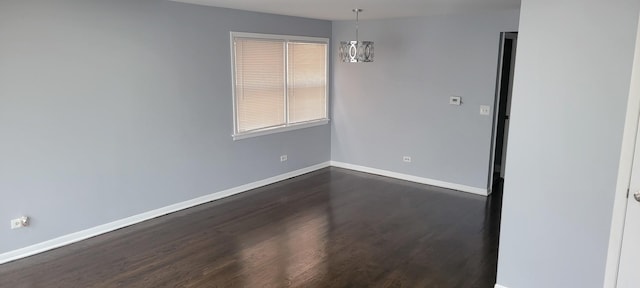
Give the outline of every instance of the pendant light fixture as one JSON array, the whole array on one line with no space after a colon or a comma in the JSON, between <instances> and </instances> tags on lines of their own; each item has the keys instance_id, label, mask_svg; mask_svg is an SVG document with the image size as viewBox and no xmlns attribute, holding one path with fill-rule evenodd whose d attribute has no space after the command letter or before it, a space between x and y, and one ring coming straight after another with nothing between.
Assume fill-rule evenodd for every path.
<instances>
[{"instance_id":1,"label":"pendant light fixture","mask_svg":"<svg viewBox=\"0 0 640 288\"><path fill-rule=\"evenodd\" d=\"M342 62L351 63L369 62L373 62L374 56L374 49L372 41L359 41L358 36L359 13L363 10L358 8L351 10L356 13L356 36L355 41L340 41L339 56Z\"/></svg>"}]
</instances>

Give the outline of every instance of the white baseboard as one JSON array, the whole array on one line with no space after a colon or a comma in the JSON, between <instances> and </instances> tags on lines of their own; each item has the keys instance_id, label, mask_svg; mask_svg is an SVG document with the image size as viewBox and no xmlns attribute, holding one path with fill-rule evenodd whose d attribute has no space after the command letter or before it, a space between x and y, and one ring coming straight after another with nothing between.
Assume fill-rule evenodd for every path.
<instances>
[{"instance_id":1,"label":"white baseboard","mask_svg":"<svg viewBox=\"0 0 640 288\"><path fill-rule=\"evenodd\" d=\"M332 166L379 175L430 185L486 196L489 194L487 188L480 188L457 184L379 169L345 163L334 161L329 161L294 171L236 187L167 206L122 219L73 233L15 250L0 254L0 264L2 264L37 254L64 246L129 226L151 219L213 201L234 195L304 174L327 167ZM507 288L496 284L496 288Z\"/></svg>"},{"instance_id":2,"label":"white baseboard","mask_svg":"<svg viewBox=\"0 0 640 288\"><path fill-rule=\"evenodd\" d=\"M178 211L230 196L260 187L291 178L317 170L330 166L330 162L326 162L290 172L236 187L167 206L112 222L59 237L26 247L0 254L0 264L2 264L37 254L77 242L132 225Z\"/></svg>"},{"instance_id":3,"label":"white baseboard","mask_svg":"<svg viewBox=\"0 0 640 288\"><path fill-rule=\"evenodd\" d=\"M405 174L385 170L373 168L357 165L335 161L330 161L331 166L364 172L408 181L451 189L484 196L490 195L488 189L475 187L452 183L426 178Z\"/></svg>"},{"instance_id":4,"label":"white baseboard","mask_svg":"<svg viewBox=\"0 0 640 288\"><path fill-rule=\"evenodd\" d=\"M506 286L498 285L500 284L495 284L495 287L493 288L508 288Z\"/></svg>"}]
</instances>

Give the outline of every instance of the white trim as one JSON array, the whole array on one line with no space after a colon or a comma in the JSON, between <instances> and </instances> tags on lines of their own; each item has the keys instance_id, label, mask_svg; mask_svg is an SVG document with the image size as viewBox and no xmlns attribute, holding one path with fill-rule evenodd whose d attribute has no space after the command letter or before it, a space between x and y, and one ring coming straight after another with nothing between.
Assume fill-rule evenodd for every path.
<instances>
[{"instance_id":1,"label":"white trim","mask_svg":"<svg viewBox=\"0 0 640 288\"><path fill-rule=\"evenodd\" d=\"M640 77L640 21L638 25L635 52L633 64L624 130L619 164L617 182L614 197L614 204L611 225L607 258L605 269L605 273L604 288L616 288L617 282L620 256L621 256L623 233L625 222L627 203L627 192L630 182L637 135L638 131L638 124L640 117L640 83L637 82Z\"/></svg>"},{"instance_id":2,"label":"white trim","mask_svg":"<svg viewBox=\"0 0 640 288\"><path fill-rule=\"evenodd\" d=\"M329 44L330 41L329 38L319 37L300 36L292 35L270 34L256 33L240 32L230 31L232 39L235 38L244 38L267 39L277 40L296 41L301 41L315 43L322 43Z\"/></svg>"},{"instance_id":3,"label":"white trim","mask_svg":"<svg viewBox=\"0 0 640 288\"><path fill-rule=\"evenodd\" d=\"M506 286L498 285L500 284L495 284L495 287L493 288L508 288Z\"/></svg>"},{"instance_id":4,"label":"white trim","mask_svg":"<svg viewBox=\"0 0 640 288\"><path fill-rule=\"evenodd\" d=\"M506 36L507 32L500 32L499 46L498 63L496 79L496 84L493 107L493 124L491 136L490 154L489 171L487 186L488 191L491 191L493 184L493 178L495 166L495 150L497 134L497 129L499 112L497 108L499 105L501 91L502 75L502 70L504 54L504 48Z\"/></svg>"},{"instance_id":5,"label":"white trim","mask_svg":"<svg viewBox=\"0 0 640 288\"><path fill-rule=\"evenodd\" d=\"M26 247L0 254L0 264L2 264L64 246L106 233L129 226L151 219L216 200L234 195L274 183L315 171L329 166L330 162L325 162L297 170L272 177L232 188L171 205L139 214L109 223L73 233Z\"/></svg>"},{"instance_id":6,"label":"white trim","mask_svg":"<svg viewBox=\"0 0 640 288\"><path fill-rule=\"evenodd\" d=\"M252 33L230 31L230 50L232 87L233 129L232 139L237 140L276 133L316 126L329 123L329 99L330 75L329 71L330 63L330 38L287 35ZM235 42L235 38L276 40L283 42L285 46L283 51L284 67L284 102L285 109L283 109L285 124L243 132L239 132L238 125L238 112L237 114L238 103L236 95L236 65L235 61L236 55ZM288 55L288 42L303 43L310 43L325 44L325 100L324 106L325 118L316 119L302 123L290 123L289 112L289 98L287 86L289 82L288 75L289 70Z\"/></svg>"},{"instance_id":7,"label":"white trim","mask_svg":"<svg viewBox=\"0 0 640 288\"><path fill-rule=\"evenodd\" d=\"M231 98L232 96L233 122L232 132L233 131L232 137L236 133L238 125L237 120L237 109L238 105L236 97L235 98L236 92L236 87L235 64L235 54L236 54L235 50L234 35L232 31L230 34L230 53L231 67L230 67L232 83L231 82L232 91ZM234 139L235 141L235 136Z\"/></svg>"},{"instance_id":8,"label":"white trim","mask_svg":"<svg viewBox=\"0 0 640 288\"><path fill-rule=\"evenodd\" d=\"M441 187L484 196L488 196L489 194L487 188L480 188L458 184L416 176L394 172L385 170L357 165L335 161L330 161L331 166L353 170L368 173L404 180L424 184Z\"/></svg>"},{"instance_id":9,"label":"white trim","mask_svg":"<svg viewBox=\"0 0 640 288\"><path fill-rule=\"evenodd\" d=\"M484 196L488 195L487 189L480 188L457 184L379 169L345 163L334 161L329 161L315 165L243 185L185 201L160 208L122 219L80 231L42 242L26 247L0 254L0 264L6 263L68 245L129 226L148 220L213 201L234 195L301 175L331 166L389 177L424 184L461 191Z\"/></svg>"},{"instance_id":10,"label":"white trim","mask_svg":"<svg viewBox=\"0 0 640 288\"><path fill-rule=\"evenodd\" d=\"M245 139L260 136L277 133L295 130L317 126L324 125L329 123L329 119L322 119L318 120L296 124L292 124L287 126L281 126L268 128L257 130L252 130L252 131L239 134L232 135L234 141L237 140Z\"/></svg>"}]
</instances>

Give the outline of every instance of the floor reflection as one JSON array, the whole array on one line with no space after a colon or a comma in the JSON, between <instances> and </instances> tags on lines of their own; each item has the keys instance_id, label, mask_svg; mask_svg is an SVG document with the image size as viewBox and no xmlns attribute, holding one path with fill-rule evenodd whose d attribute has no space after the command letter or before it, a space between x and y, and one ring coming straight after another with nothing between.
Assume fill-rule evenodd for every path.
<instances>
[{"instance_id":1,"label":"floor reflection","mask_svg":"<svg viewBox=\"0 0 640 288\"><path fill-rule=\"evenodd\" d=\"M306 211L300 211L288 217L269 225L268 229L261 227L238 236L238 252L242 266L242 276L245 287L279 287L303 284L307 281L324 276L327 271L326 252L328 224L326 212L323 205Z\"/></svg>"}]
</instances>

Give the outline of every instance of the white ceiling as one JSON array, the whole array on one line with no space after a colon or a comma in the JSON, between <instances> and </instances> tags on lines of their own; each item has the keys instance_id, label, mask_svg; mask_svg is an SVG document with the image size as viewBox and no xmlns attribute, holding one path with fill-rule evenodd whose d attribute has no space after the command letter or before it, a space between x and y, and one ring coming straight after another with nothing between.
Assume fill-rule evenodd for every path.
<instances>
[{"instance_id":1,"label":"white ceiling","mask_svg":"<svg viewBox=\"0 0 640 288\"><path fill-rule=\"evenodd\" d=\"M356 7L364 10L360 15L360 19L374 19L395 18L444 14L452 14L469 13L475 11L490 11L516 9L520 7L520 0L171 0L173 1L212 6L244 10L327 20L353 20L356 16L351 10Z\"/></svg>"}]
</instances>

